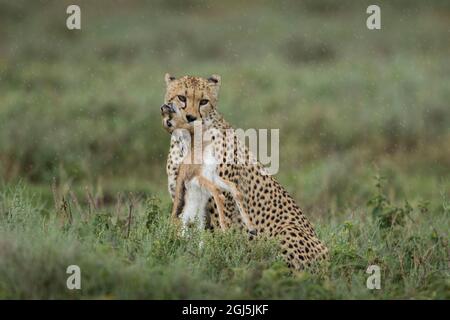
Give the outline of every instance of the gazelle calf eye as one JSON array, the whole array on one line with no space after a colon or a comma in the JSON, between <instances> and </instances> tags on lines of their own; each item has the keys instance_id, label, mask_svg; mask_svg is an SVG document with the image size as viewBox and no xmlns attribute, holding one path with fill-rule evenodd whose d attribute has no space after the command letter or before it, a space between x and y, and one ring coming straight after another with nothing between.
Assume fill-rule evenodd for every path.
<instances>
[{"instance_id":1,"label":"gazelle calf eye","mask_svg":"<svg viewBox=\"0 0 450 320\"><path fill-rule=\"evenodd\" d=\"M181 95L179 95L177 96L180 101L182 102L186 102L186 97Z\"/></svg>"},{"instance_id":2,"label":"gazelle calf eye","mask_svg":"<svg viewBox=\"0 0 450 320\"><path fill-rule=\"evenodd\" d=\"M200 106L205 105L210 101L206 99L204 99L200 100L200 104L199 102Z\"/></svg>"}]
</instances>

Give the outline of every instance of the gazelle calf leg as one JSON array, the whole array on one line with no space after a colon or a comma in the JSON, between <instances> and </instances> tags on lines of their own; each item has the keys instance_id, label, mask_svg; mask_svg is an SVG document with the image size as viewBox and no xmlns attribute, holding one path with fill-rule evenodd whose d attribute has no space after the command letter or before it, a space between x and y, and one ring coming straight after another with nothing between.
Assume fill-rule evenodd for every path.
<instances>
[{"instance_id":1,"label":"gazelle calf leg","mask_svg":"<svg viewBox=\"0 0 450 320\"><path fill-rule=\"evenodd\" d=\"M177 220L177 219L182 212L185 204L185 194L186 192L184 184L184 180L180 177L179 176L176 182L176 190L174 199L173 203L172 212L171 216L173 220Z\"/></svg>"},{"instance_id":2,"label":"gazelle calf leg","mask_svg":"<svg viewBox=\"0 0 450 320\"><path fill-rule=\"evenodd\" d=\"M220 178L220 184L223 189L231 193L238 207L241 216L244 222L248 229L249 233L256 235L257 233L255 225L251 222L250 218L243 204L243 199L242 195L237 189L234 183L233 183L222 178Z\"/></svg>"},{"instance_id":3,"label":"gazelle calf leg","mask_svg":"<svg viewBox=\"0 0 450 320\"><path fill-rule=\"evenodd\" d=\"M226 230L225 218L224 211L224 206L225 198L218 187L213 183L209 180L203 176L197 176L200 185L211 193L215 202L216 203L219 216L219 221L222 231Z\"/></svg>"}]
</instances>

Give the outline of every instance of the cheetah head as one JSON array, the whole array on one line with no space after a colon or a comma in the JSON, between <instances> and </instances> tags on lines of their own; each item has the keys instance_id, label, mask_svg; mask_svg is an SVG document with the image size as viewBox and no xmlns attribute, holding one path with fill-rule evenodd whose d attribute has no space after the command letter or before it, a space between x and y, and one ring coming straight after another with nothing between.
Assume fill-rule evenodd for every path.
<instances>
[{"instance_id":1,"label":"cheetah head","mask_svg":"<svg viewBox=\"0 0 450 320\"><path fill-rule=\"evenodd\" d=\"M165 105L177 108L185 118L188 124L196 120L200 120L218 105L217 104L219 91L221 82L221 78L217 75L213 75L206 79L199 77L185 76L178 79L166 73L165 78L166 86ZM163 121L163 125L167 131L172 132L174 127L178 122L171 122L170 113L162 111Z\"/></svg>"}]
</instances>

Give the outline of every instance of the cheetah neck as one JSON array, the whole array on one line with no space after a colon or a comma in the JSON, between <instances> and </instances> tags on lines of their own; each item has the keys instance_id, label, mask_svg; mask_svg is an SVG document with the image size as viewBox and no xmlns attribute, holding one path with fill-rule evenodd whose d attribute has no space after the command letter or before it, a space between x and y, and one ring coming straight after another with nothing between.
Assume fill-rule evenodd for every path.
<instances>
[{"instance_id":1,"label":"cheetah neck","mask_svg":"<svg viewBox=\"0 0 450 320\"><path fill-rule=\"evenodd\" d=\"M232 127L216 109L211 110L207 115L202 118L202 123L206 130L211 129L209 128L224 129L228 129Z\"/></svg>"}]
</instances>

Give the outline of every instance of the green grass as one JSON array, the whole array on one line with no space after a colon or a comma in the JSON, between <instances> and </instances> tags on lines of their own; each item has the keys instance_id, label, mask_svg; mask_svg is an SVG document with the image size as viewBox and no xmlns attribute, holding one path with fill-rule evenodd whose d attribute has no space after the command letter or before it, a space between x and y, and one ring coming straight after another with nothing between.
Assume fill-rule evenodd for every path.
<instances>
[{"instance_id":1,"label":"green grass","mask_svg":"<svg viewBox=\"0 0 450 320\"><path fill-rule=\"evenodd\" d=\"M366 9L370 1L247 1L207 2L200 0L143 2L138 0L108 4L103 1L79 1L82 11L82 31L71 32L65 28L65 10L70 1L0 1L0 298L357 298L449 298L448 239L449 235L450 111L448 20L450 9L446 1L379 1L382 12L382 30L370 31L365 27ZM249 243L240 233L206 234L204 249L198 250L198 234L191 243L178 237L167 219L170 207L166 185L165 162L170 137L161 127L159 109L164 95L164 73L201 75L220 74L223 82L219 109L236 128L280 128L280 170L277 177L312 220L331 251L330 271L317 275L291 273L282 265L273 242ZM66 265L79 263L83 276L81 293L65 290ZM382 267L382 291L367 290L365 269L372 263ZM134 198L133 218L128 237L128 197ZM72 221L60 207L63 195L73 214ZM387 177L378 191L374 184L374 175ZM117 205L119 193L124 201Z\"/></svg>"},{"instance_id":2,"label":"green grass","mask_svg":"<svg viewBox=\"0 0 450 320\"><path fill-rule=\"evenodd\" d=\"M126 298L184 299L189 298L284 299L401 298L450 298L447 233L449 225L450 203L445 199L440 207L433 208L425 204L394 206L382 191L382 185L375 191L366 210L373 213L365 217L348 217L343 222L319 226L319 233L330 249L330 264L315 274L290 271L281 260L276 243L270 239L248 240L246 235L234 231L198 234L194 232L186 237L180 237L169 219L169 211L156 198L126 199L110 209L96 209L96 198L84 206L70 193L62 195L62 189L55 191L56 210L37 205L41 200L30 195L22 185L9 188L0 195L0 298ZM82 269L82 291L71 291L66 288L66 268L74 263ZM381 289L373 291L366 288L367 266L376 264L381 268ZM203 246L199 246L199 239L203 239Z\"/></svg>"}]
</instances>

